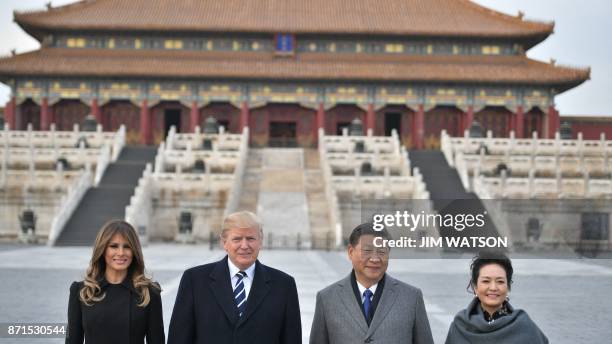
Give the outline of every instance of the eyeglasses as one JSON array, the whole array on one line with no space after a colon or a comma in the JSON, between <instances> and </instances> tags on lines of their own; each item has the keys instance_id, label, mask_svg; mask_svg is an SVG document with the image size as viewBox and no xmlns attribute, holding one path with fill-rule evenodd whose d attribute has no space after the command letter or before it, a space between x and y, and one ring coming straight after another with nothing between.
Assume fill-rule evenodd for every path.
<instances>
[{"instance_id":1,"label":"eyeglasses","mask_svg":"<svg viewBox=\"0 0 612 344\"><path fill-rule=\"evenodd\" d=\"M361 254L363 258L370 259L375 257L383 259L388 257L389 251L389 249L387 248L371 249L367 248L365 249L361 249Z\"/></svg>"}]
</instances>

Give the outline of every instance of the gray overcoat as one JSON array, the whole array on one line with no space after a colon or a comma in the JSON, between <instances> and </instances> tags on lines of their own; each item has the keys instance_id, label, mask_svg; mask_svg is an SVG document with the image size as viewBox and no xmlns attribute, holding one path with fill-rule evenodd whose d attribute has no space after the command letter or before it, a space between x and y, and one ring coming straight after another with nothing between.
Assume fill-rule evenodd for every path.
<instances>
[{"instance_id":1,"label":"gray overcoat","mask_svg":"<svg viewBox=\"0 0 612 344\"><path fill-rule=\"evenodd\" d=\"M425 308L422 294L419 289L397 280L387 275L381 297L369 328L353 291L350 276L343 279L318 292L316 299L316 307L310 337L310 344L347 344L366 343L389 344L434 344Z\"/></svg>"}]
</instances>

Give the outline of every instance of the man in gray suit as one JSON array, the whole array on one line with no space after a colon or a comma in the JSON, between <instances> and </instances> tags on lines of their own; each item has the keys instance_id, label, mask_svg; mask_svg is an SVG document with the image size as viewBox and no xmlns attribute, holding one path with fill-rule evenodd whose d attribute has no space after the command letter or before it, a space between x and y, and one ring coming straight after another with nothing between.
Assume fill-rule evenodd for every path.
<instances>
[{"instance_id":1,"label":"man in gray suit","mask_svg":"<svg viewBox=\"0 0 612 344\"><path fill-rule=\"evenodd\" d=\"M387 231L375 231L369 222L356 227L349 237L348 255L354 270L345 278L320 291L317 295L315 313L310 336L310 344L354 344L359 343L402 344L434 344L425 308L422 294L419 289L397 280L386 274L389 256L389 248L374 247L374 237L390 238Z\"/></svg>"}]
</instances>

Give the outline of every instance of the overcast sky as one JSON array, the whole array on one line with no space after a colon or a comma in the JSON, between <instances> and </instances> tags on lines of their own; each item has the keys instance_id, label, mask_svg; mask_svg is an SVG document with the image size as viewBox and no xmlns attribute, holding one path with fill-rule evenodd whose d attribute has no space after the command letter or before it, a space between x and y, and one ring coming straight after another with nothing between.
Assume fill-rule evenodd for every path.
<instances>
[{"instance_id":1,"label":"overcast sky","mask_svg":"<svg viewBox=\"0 0 612 344\"><path fill-rule=\"evenodd\" d=\"M591 66L591 80L580 86L561 95L556 98L558 108L563 115L612 115L612 40L605 35L609 28L608 21L612 12L612 0L476 0L474 1L491 8L514 15L520 10L525 13L526 18L544 21L552 21L556 22L555 33L542 43L528 52L529 57L547 62L552 58L556 59L558 64L583 67ZM22 31L13 21L12 10L42 9L49 0L1 0L0 9L0 55L7 56L13 48L19 53L39 48L38 43ZM0 104L5 104L9 96L9 88L0 84ZM52 0L53 6L74 2L74 0ZM209 1L224 1L222 0L205 0Z\"/></svg>"}]
</instances>

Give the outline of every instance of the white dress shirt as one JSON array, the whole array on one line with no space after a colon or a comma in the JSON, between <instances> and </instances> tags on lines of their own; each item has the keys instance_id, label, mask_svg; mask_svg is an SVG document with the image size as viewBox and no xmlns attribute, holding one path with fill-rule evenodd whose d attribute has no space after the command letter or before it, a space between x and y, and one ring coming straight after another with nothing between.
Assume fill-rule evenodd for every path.
<instances>
[{"instance_id":1,"label":"white dress shirt","mask_svg":"<svg viewBox=\"0 0 612 344\"><path fill-rule=\"evenodd\" d=\"M374 294L375 294L378 283L377 283L373 285L369 288L365 288L359 281L357 281L358 291L359 289L362 305L365 300L365 298L364 293L366 289L369 289L372 293L372 300L370 301L373 301Z\"/></svg>"},{"instance_id":2,"label":"white dress shirt","mask_svg":"<svg viewBox=\"0 0 612 344\"><path fill-rule=\"evenodd\" d=\"M243 278L243 282L245 291L245 298L248 300L249 293L254 279L255 269L255 262L245 270L242 270L248 275ZM233 264L228 257L228 264L230 277L231 281L232 288L234 291L237 285L238 281L237 273L241 270Z\"/></svg>"}]
</instances>

